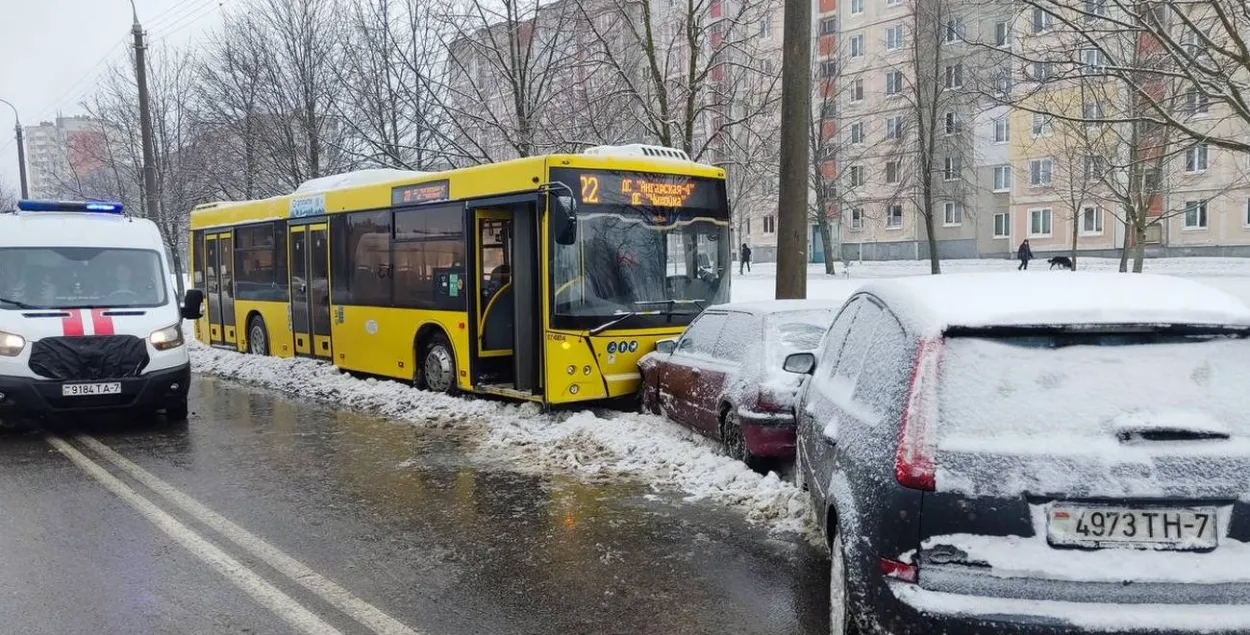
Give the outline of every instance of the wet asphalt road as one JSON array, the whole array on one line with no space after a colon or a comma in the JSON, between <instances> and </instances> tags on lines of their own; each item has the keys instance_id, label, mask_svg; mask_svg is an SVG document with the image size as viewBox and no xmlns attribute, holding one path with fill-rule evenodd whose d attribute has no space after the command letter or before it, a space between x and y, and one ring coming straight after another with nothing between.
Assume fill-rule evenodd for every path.
<instances>
[{"instance_id":1,"label":"wet asphalt road","mask_svg":"<svg viewBox=\"0 0 1250 635\"><path fill-rule=\"evenodd\" d=\"M468 442L452 430L431 430L313 405L211 379L194 380L191 421L185 425L97 417L41 425L44 429L0 434L0 624L4 633L401 633L422 635L655 634L803 634L827 632L827 563L818 551L798 541L776 540L714 504L691 504L636 483L594 483L525 474L469 458ZM243 532L225 534L214 513Z\"/></svg>"}]
</instances>

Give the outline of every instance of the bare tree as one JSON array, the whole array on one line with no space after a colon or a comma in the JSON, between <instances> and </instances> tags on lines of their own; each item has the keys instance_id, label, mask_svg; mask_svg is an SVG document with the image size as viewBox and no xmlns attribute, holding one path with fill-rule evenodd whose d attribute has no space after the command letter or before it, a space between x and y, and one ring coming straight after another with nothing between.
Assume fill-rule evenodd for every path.
<instances>
[{"instance_id":1,"label":"bare tree","mask_svg":"<svg viewBox=\"0 0 1250 635\"><path fill-rule=\"evenodd\" d=\"M502 4L485 0L449 0L439 11L440 31L446 56L437 94L447 115L449 150L459 163L501 160L517 156L530 156L551 150L554 143L546 127L558 124L562 112L553 112L557 97L573 82L573 46L576 8L566 0L545 5L539 0L503 0Z\"/></svg>"},{"instance_id":2,"label":"bare tree","mask_svg":"<svg viewBox=\"0 0 1250 635\"><path fill-rule=\"evenodd\" d=\"M0 211L7 211L15 209L18 199L18 195L16 191L8 187L2 183L0 183Z\"/></svg>"}]
</instances>

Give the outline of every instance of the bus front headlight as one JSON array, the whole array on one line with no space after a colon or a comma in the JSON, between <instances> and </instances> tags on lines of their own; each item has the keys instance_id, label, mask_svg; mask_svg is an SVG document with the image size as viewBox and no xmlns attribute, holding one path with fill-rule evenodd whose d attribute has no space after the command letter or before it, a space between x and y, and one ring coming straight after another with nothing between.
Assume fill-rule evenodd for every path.
<instances>
[{"instance_id":1,"label":"bus front headlight","mask_svg":"<svg viewBox=\"0 0 1250 635\"><path fill-rule=\"evenodd\" d=\"M0 331L0 356L14 357L20 354L24 348L26 342L24 338L18 335Z\"/></svg>"},{"instance_id":2,"label":"bus front headlight","mask_svg":"<svg viewBox=\"0 0 1250 635\"><path fill-rule=\"evenodd\" d=\"M155 331L149 335L149 339L153 346L159 351L169 350L183 345L184 341L180 323Z\"/></svg>"}]
</instances>

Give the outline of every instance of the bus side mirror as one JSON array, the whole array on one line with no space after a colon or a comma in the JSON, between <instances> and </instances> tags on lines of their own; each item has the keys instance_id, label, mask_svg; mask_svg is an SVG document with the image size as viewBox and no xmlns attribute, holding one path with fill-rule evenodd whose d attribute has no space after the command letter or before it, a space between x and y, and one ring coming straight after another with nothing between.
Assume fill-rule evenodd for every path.
<instances>
[{"instance_id":1,"label":"bus side mirror","mask_svg":"<svg viewBox=\"0 0 1250 635\"><path fill-rule=\"evenodd\" d=\"M556 244L565 245L571 245L575 243L577 234L576 202L571 195L553 194L549 196L549 230Z\"/></svg>"},{"instance_id":2,"label":"bus side mirror","mask_svg":"<svg viewBox=\"0 0 1250 635\"><path fill-rule=\"evenodd\" d=\"M204 291L197 289L188 289L185 294L184 302L181 311L182 318L188 320L197 320L203 317L203 313L201 308L204 300Z\"/></svg>"}]
</instances>

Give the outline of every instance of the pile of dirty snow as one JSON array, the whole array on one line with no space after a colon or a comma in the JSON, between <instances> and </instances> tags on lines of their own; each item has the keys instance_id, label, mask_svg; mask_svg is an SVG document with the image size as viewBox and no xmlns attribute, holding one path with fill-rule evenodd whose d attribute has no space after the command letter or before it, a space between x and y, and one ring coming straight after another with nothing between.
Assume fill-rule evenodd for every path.
<instances>
[{"instance_id":1,"label":"pile of dirty snow","mask_svg":"<svg viewBox=\"0 0 1250 635\"><path fill-rule=\"evenodd\" d=\"M807 498L795 486L772 473L762 476L722 454L714 443L660 417L627 413L586 411L544 414L533 404L507 404L471 398L458 398L420 390L388 380L360 379L327 364L311 360L253 356L208 347L198 342L191 342L192 367L197 373L239 381L295 396L362 411L427 427L456 428L479 442L475 453L480 460L504 460L513 469L544 472L560 471L582 478L633 477L660 487L681 490L689 500L710 500L741 511L749 521L767 526L774 531L816 535L808 519Z\"/></svg>"}]
</instances>

